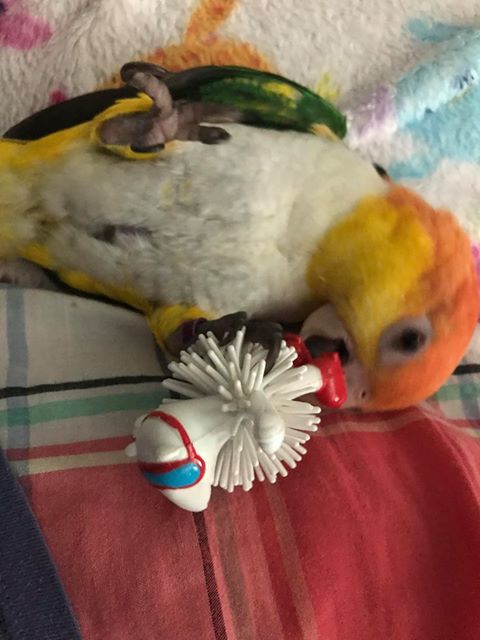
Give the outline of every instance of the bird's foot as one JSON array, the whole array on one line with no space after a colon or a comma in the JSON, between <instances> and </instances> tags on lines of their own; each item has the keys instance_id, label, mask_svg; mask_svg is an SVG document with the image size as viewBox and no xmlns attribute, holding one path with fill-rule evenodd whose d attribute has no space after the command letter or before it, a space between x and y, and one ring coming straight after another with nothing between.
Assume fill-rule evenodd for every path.
<instances>
[{"instance_id":1,"label":"bird's foot","mask_svg":"<svg viewBox=\"0 0 480 640\"><path fill-rule=\"evenodd\" d=\"M277 323L269 321L249 319L245 311L229 314L214 320L198 320L193 323L194 330L188 340L190 344L201 334L206 334L210 332L216 337L219 342L220 346L225 346L234 340L238 331L245 329L245 340L248 342L259 344L267 350L266 363L266 372L270 371L279 354L283 338L283 329L281 325ZM184 348L190 345L186 344Z\"/></svg>"},{"instance_id":2,"label":"bird's foot","mask_svg":"<svg viewBox=\"0 0 480 640\"><path fill-rule=\"evenodd\" d=\"M134 152L147 153L161 150L167 142L175 140L199 141L205 144L216 144L226 140L230 137L227 131L217 126L207 126L199 123L222 123L240 121L240 113L237 109L212 103L178 101L174 102L167 86L162 78L167 77L167 72L160 67L146 63L134 62L124 66L121 71L122 78L126 83L149 96L153 103L149 110L123 114L105 121L100 128L100 138L105 145L113 145L130 146Z\"/></svg>"}]
</instances>

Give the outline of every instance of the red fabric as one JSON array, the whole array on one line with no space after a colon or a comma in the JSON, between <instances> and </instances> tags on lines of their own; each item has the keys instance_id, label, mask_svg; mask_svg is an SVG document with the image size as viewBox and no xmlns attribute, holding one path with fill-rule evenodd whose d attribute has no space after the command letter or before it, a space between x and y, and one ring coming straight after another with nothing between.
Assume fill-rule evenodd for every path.
<instances>
[{"instance_id":1,"label":"red fabric","mask_svg":"<svg viewBox=\"0 0 480 640\"><path fill-rule=\"evenodd\" d=\"M323 433L308 444L309 453L296 470L275 485L256 484L250 493L216 491L207 512L194 516L171 505L144 481L134 464L31 475L31 499L79 619L86 640L231 639L242 640L371 640L375 638L398 640L477 640L480 627L480 442L466 428L445 426L426 419L417 410L396 414L387 421L370 417L357 418L354 423L330 416Z\"/></svg>"}]
</instances>

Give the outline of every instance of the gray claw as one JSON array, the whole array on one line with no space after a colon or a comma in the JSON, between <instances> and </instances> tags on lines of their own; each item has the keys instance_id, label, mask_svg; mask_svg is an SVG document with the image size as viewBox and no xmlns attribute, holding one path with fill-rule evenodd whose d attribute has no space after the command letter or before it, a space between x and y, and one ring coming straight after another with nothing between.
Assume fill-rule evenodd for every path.
<instances>
[{"instance_id":1,"label":"gray claw","mask_svg":"<svg viewBox=\"0 0 480 640\"><path fill-rule=\"evenodd\" d=\"M244 312L237 312L235 313L229 314L215 320L202 322L198 326L197 332L205 334L211 332L217 338L220 346L224 346L235 339L237 332L243 328L247 321L247 314Z\"/></svg>"},{"instance_id":2,"label":"gray claw","mask_svg":"<svg viewBox=\"0 0 480 640\"><path fill-rule=\"evenodd\" d=\"M146 62L138 61L133 61L123 65L120 71L121 78L124 83L129 84L135 74L139 72L155 76L157 78L162 80L171 73L158 65Z\"/></svg>"},{"instance_id":3,"label":"gray claw","mask_svg":"<svg viewBox=\"0 0 480 640\"><path fill-rule=\"evenodd\" d=\"M241 114L238 110L224 105L201 102L191 102L179 101L174 103L168 87L164 81L169 72L160 67L148 63L132 62L123 66L121 70L122 79L129 85L149 96L152 101L152 107L147 111L122 114L103 123L100 127L100 137L105 145L127 145L137 152L160 151L166 143L174 140L189 141L198 141L205 144L218 144L231 138L229 133L219 126L206 126L200 123L210 123L214 125L220 123L236 122L241 120Z\"/></svg>"},{"instance_id":4,"label":"gray claw","mask_svg":"<svg viewBox=\"0 0 480 640\"><path fill-rule=\"evenodd\" d=\"M267 321L261 321L251 320L246 325L246 331L245 338L250 341L261 345L267 350L266 365L265 372L268 373L273 366L279 354L283 337L283 327L278 323Z\"/></svg>"},{"instance_id":5,"label":"gray claw","mask_svg":"<svg viewBox=\"0 0 480 640\"><path fill-rule=\"evenodd\" d=\"M245 339L251 342L259 344L267 350L266 365L266 374L270 371L276 360L279 354L283 337L283 329L281 325L272 321L250 320L245 312L237 312L212 321L205 321L199 324L197 331L199 333L205 333L212 332L218 340L220 346L225 346L234 340L238 331L245 327Z\"/></svg>"}]
</instances>

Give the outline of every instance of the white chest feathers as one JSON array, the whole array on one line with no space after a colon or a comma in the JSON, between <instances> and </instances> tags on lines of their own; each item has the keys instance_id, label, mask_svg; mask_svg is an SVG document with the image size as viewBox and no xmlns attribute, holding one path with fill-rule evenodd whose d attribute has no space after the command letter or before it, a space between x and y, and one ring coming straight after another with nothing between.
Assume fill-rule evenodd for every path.
<instances>
[{"instance_id":1,"label":"white chest feathers","mask_svg":"<svg viewBox=\"0 0 480 640\"><path fill-rule=\"evenodd\" d=\"M161 301L194 303L212 312L221 313L242 309L258 315L274 315L280 319L296 319L304 315L309 296L304 280L305 269L312 250L326 229L348 211L364 194L381 192L386 187L373 168L342 145L313 135L271 131L230 124L231 140L215 147L194 143L178 143L158 161L128 161L87 149L74 154L43 179L42 204L65 223L51 241L51 249L67 258L70 267L85 269L92 275L113 283L130 284L147 296ZM118 232L107 243L102 235L106 227Z\"/></svg>"}]
</instances>

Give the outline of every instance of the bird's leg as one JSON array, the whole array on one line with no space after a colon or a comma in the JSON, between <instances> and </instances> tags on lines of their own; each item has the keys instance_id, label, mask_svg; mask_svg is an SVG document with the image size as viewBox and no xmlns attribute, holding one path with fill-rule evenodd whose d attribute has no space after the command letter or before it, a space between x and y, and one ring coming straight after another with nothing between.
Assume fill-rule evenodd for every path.
<instances>
[{"instance_id":1,"label":"bird's leg","mask_svg":"<svg viewBox=\"0 0 480 640\"><path fill-rule=\"evenodd\" d=\"M199 141L205 144L215 144L226 140L231 136L219 126L206 126L200 123L222 123L240 121L240 114L238 110L222 105L198 102L173 102L169 89L161 78L161 69L154 67L155 73L149 69L150 65L129 63L127 73L123 74L127 83L150 97L153 103L149 110L123 114L109 119L100 125L99 135L102 142L107 145L130 146L134 152L149 152L161 150L167 142L175 140L184 140Z\"/></svg>"}]
</instances>

